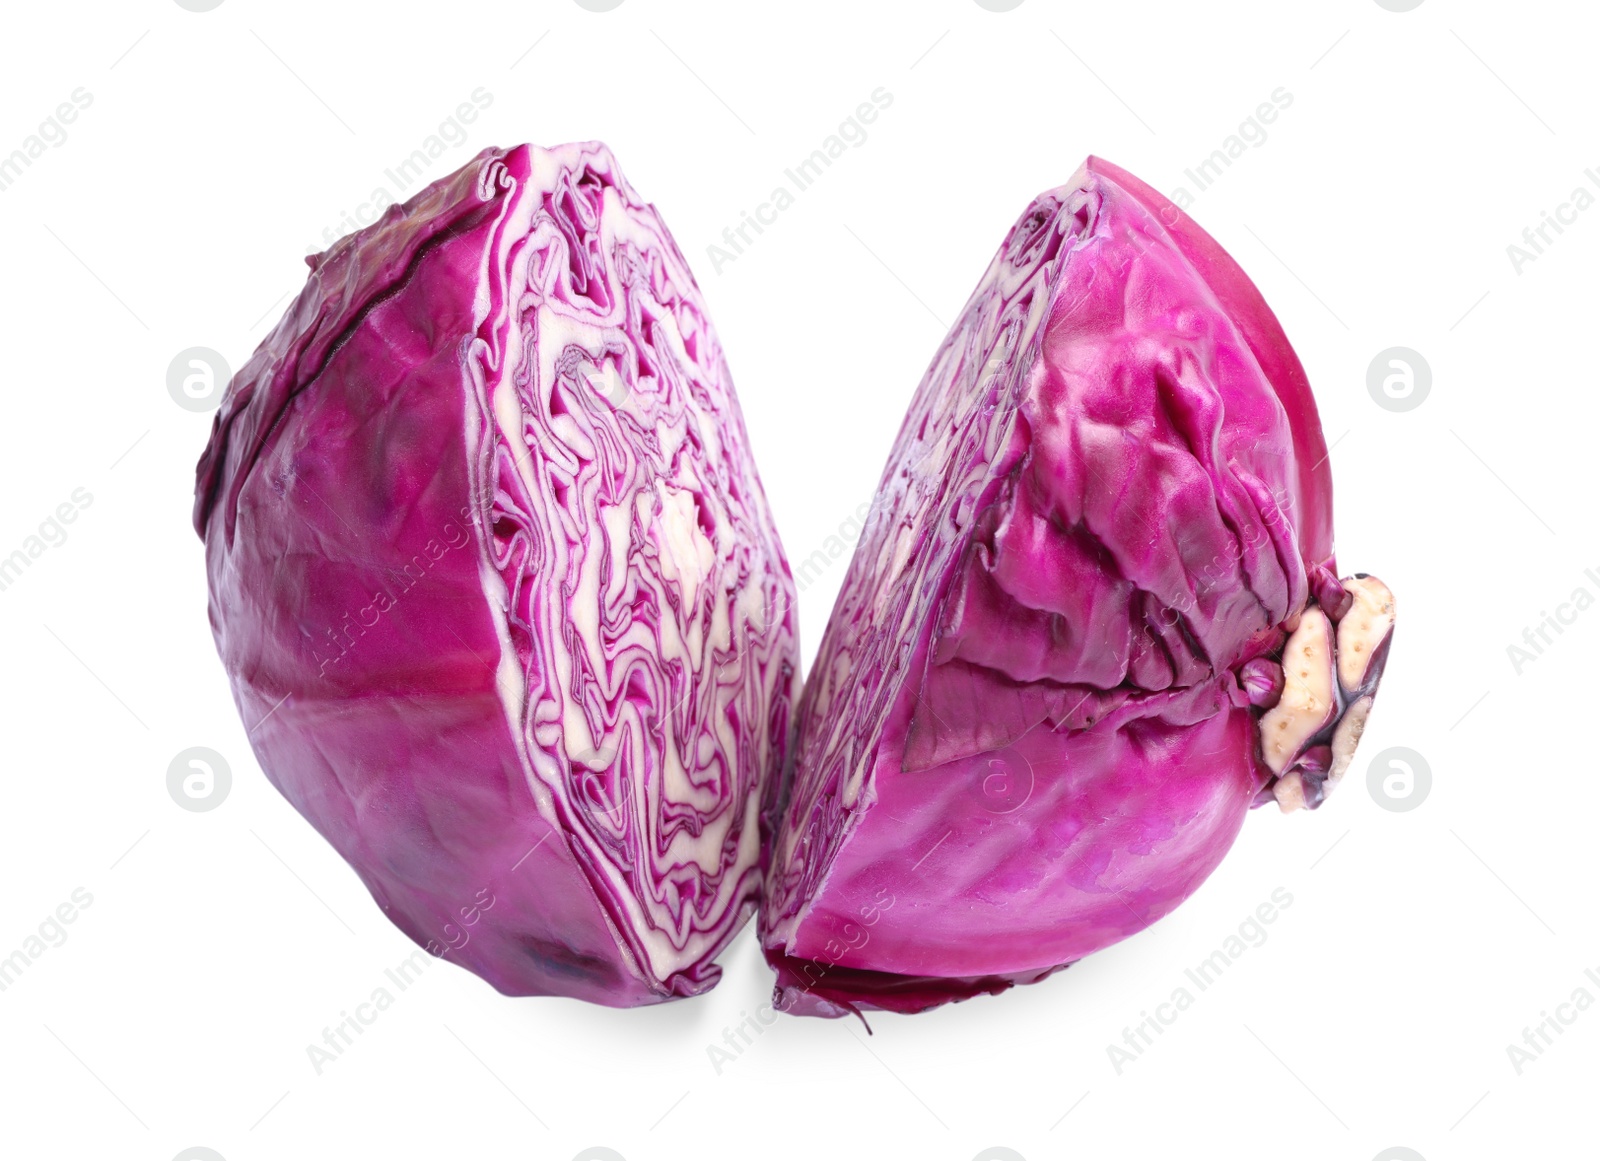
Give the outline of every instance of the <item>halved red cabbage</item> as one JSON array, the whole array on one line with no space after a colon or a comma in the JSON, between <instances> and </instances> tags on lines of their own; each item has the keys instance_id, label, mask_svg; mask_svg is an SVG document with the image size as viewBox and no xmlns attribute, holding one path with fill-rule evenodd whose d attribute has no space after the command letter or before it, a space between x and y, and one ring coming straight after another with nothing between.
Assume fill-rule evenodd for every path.
<instances>
[{"instance_id":1,"label":"halved red cabbage","mask_svg":"<svg viewBox=\"0 0 1600 1161\"><path fill-rule=\"evenodd\" d=\"M796 767L768 804L776 833L760 929L783 1009L828 1017L867 1007L909 1011L1038 979L1157 921L1195 890L1230 847L1252 802L1316 806L1349 762L1387 653L1394 605L1374 578L1335 579L1328 456L1305 372L1260 294L1226 253L1168 200L1118 168L1092 157L1070 184L1037 197L1013 228L916 391L800 703Z\"/></svg>"},{"instance_id":2,"label":"halved red cabbage","mask_svg":"<svg viewBox=\"0 0 1600 1161\"><path fill-rule=\"evenodd\" d=\"M792 583L760 485L724 359L691 273L657 213L633 191L602 144L492 150L314 260L307 287L231 385L198 472L195 524L205 541L214 635L258 759L274 783L354 867L387 915L410 937L513 994L559 994L623 1007L698 993L716 983L715 957L753 911L760 886L760 794L785 757L796 665Z\"/></svg>"}]
</instances>

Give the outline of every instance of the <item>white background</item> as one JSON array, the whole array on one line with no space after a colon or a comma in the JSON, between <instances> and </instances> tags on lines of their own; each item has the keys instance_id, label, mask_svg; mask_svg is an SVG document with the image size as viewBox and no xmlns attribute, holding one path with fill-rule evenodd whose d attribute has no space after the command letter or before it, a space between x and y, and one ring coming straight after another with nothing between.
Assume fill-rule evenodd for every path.
<instances>
[{"instance_id":1,"label":"white background","mask_svg":"<svg viewBox=\"0 0 1600 1161\"><path fill-rule=\"evenodd\" d=\"M1400 14L1368 0L1094 5L1032 0L999 14L968 0L770 5L630 0L601 15L564 0L338 5L308 0L231 0L200 14L164 0L8 7L0 79L0 156L18 146L79 86L94 102L0 197L0 315L7 343L0 557L81 487L93 502L0 598L7 756L0 824L0 958L19 948L77 887L94 901L0 998L0 1156L167 1160L202 1145L230 1160L479 1156L567 1160L596 1145L634 1161L662 1158L972 1157L1000 1145L1014 1158L1217 1156L1370 1160L1402 1145L1428 1160L1580 1155L1600 1054L1600 1008L1588 1010L1519 1074L1506 1048L1600 971L1594 887L1594 609L1517 674L1506 648L1580 586L1600 596L1595 480L1594 280L1600 213L1585 211L1518 273L1506 249L1600 167L1590 19L1578 5L1429 1ZM251 755L208 633L201 547L189 524L193 471L211 422L168 396L166 368L180 349L206 345L239 367L303 281L302 254L480 86L494 101L435 175L487 145L603 138L669 223L710 299L790 558L806 557L869 495L921 371L1016 214L1095 152L1171 192L1279 86L1294 102L1191 208L1259 283L1310 371L1333 455L1340 565L1378 573L1397 591L1401 620L1384 690L1351 777L1317 814L1254 813L1230 858L1190 902L1149 931L1033 987L871 1025L783 1018L718 1075L706 1052L771 986L750 929L726 953L724 984L696 1001L622 1012L556 999L508 1000L457 967L438 963L320 1076L305 1051L412 951L339 859L269 786ZM715 273L705 249L881 85L893 106L737 261ZM1294 902L1239 961L1119 1074L1106 1052L1280 886ZM191 745L215 748L233 767L232 794L207 814L180 810L165 787L169 762ZM1416 750L1432 769L1432 792L1411 812L1384 810L1366 784L1372 756L1393 745ZM1387 411L1367 392L1368 363L1395 344L1421 352L1433 390L1414 411ZM819 640L843 565L807 591L800 613L807 659Z\"/></svg>"}]
</instances>

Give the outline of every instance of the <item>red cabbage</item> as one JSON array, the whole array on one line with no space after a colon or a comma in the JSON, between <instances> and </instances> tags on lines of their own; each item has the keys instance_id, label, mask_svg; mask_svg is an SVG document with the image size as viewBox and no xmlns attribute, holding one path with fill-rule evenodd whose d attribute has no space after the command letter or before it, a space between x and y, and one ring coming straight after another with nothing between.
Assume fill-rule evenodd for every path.
<instances>
[{"instance_id":1,"label":"red cabbage","mask_svg":"<svg viewBox=\"0 0 1600 1161\"><path fill-rule=\"evenodd\" d=\"M1091 157L1072 183L1037 197L1014 226L923 379L894 448L799 706L795 767L767 804L776 833L760 923L764 950L778 973L777 1004L792 1012L832 1016L871 1007L907 1012L1041 978L1160 919L1196 889L1231 846L1252 803L1316 807L1347 767L1387 654L1394 609L1388 590L1372 577L1336 579L1329 460L1306 374L1262 296L1224 250L1169 201L1120 169Z\"/></svg>"},{"instance_id":2,"label":"red cabbage","mask_svg":"<svg viewBox=\"0 0 1600 1161\"><path fill-rule=\"evenodd\" d=\"M589 144L492 150L314 260L305 291L231 384L198 473L195 525L205 541L213 632L258 760L274 784L353 866L386 914L411 938L513 994L559 994L623 1007L698 993L716 983L715 957L753 911L760 887L762 790L785 759L796 666L792 584L754 466L721 348L692 275L657 213L631 189L605 146Z\"/></svg>"}]
</instances>

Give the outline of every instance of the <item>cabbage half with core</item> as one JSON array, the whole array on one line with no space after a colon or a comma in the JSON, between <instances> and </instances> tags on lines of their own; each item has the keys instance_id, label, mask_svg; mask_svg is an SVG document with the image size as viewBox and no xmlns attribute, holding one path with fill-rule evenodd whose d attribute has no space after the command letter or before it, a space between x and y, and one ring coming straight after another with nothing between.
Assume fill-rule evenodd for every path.
<instances>
[{"instance_id":1,"label":"cabbage half with core","mask_svg":"<svg viewBox=\"0 0 1600 1161\"><path fill-rule=\"evenodd\" d=\"M198 473L195 525L205 541L212 629L254 750L272 782L353 866L386 914L411 938L512 994L559 994L625 1007L702 992L719 977L712 960L752 913L760 891L762 792L785 760L796 668L794 590L754 466L724 358L691 273L657 213L631 189L604 145L492 150L314 260L307 287L230 386Z\"/></svg>"},{"instance_id":2,"label":"cabbage half with core","mask_svg":"<svg viewBox=\"0 0 1600 1161\"><path fill-rule=\"evenodd\" d=\"M1150 925L1190 895L1221 860L1253 804L1317 807L1348 766L1388 652L1394 601L1377 579L1335 571L1329 458L1305 372L1259 292L1223 249L1168 200L1118 168L1091 158L1071 183L1038 197L1017 222L924 377L902 428L799 706L795 769L768 804L776 831L760 925L764 951L778 973L777 1004L792 1012L831 1016L871 1007L907 1012L1037 979Z\"/></svg>"}]
</instances>

